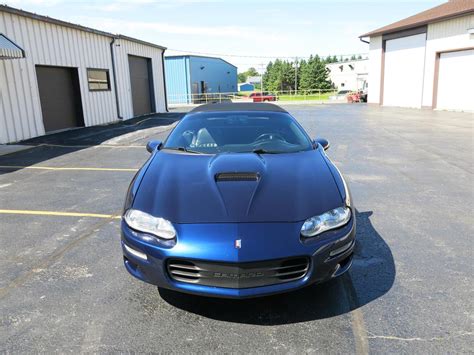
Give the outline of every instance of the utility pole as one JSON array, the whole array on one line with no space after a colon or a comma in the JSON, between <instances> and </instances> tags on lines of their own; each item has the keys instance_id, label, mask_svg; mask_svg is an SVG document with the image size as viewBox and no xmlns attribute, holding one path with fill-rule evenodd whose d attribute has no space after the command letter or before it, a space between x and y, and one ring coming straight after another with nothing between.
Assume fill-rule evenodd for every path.
<instances>
[{"instance_id":1,"label":"utility pole","mask_svg":"<svg viewBox=\"0 0 474 355\"><path fill-rule=\"evenodd\" d=\"M297 92L297 77L298 73L297 75L298 69L298 57L295 57L295 87L294 85L295 92L295 96Z\"/></svg>"},{"instance_id":2,"label":"utility pole","mask_svg":"<svg viewBox=\"0 0 474 355\"><path fill-rule=\"evenodd\" d=\"M261 91L260 89L262 96L263 94L263 79L265 68L264 70L264 65L265 64L261 63L261 84L260 82Z\"/></svg>"}]
</instances>

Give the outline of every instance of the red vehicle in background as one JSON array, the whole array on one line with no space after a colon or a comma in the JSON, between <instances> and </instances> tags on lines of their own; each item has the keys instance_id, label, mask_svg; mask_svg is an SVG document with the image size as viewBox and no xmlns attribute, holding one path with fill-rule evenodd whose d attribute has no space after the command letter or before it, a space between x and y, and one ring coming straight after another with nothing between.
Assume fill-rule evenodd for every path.
<instances>
[{"instance_id":1,"label":"red vehicle in background","mask_svg":"<svg viewBox=\"0 0 474 355\"><path fill-rule=\"evenodd\" d=\"M254 101L252 102L263 102L276 101L277 99L276 95L266 92L254 92L248 97L250 98Z\"/></svg>"},{"instance_id":2,"label":"red vehicle in background","mask_svg":"<svg viewBox=\"0 0 474 355\"><path fill-rule=\"evenodd\" d=\"M359 91L357 92L352 92L347 95L347 101L350 103L356 103L363 102L367 102L367 93L362 92L364 91Z\"/></svg>"}]
</instances>

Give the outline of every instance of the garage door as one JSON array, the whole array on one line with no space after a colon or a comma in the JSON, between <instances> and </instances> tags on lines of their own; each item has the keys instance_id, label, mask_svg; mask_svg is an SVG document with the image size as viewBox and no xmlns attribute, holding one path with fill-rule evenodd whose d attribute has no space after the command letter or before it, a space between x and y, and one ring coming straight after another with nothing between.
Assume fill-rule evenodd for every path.
<instances>
[{"instance_id":1,"label":"garage door","mask_svg":"<svg viewBox=\"0 0 474 355\"><path fill-rule=\"evenodd\" d=\"M467 50L440 54L439 63L439 70L436 108L449 110L470 111L474 111L474 50Z\"/></svg>"},{"instance_id":2,"label":"garage door","mask_svg":"<svg viewBox=\"0 0 474 355\"><path fill-rule=\"evenodd\" d=\"M75 127L84 126L78 77L76 68L36 66L36 71L40 97L43 120L45 131L48 132Z\"/></svg>"},{"instance_id":3,"label":"garage door","mask_svg":"<svg viewBox=\"0 0 474 355\"><path fill-rule=\"evenodd\" d=\"M420 34L386 41L385 54L384 81L383 104L387 106L412 107L421 108L423 81L424 64L426 33Z\"/></svg>"},{"instance_id":4,"label":"garage door","mask_svg":"<svg viewBox=\"0 0 474 355\"><path fill-rule=\"evenodd\" d=\"M154 112L153 88L151 72L151 60L147 58L129 55L129 63L131 86L133 107L133 111L135 116L146 114Z\"/></svg>"}]
</instances>

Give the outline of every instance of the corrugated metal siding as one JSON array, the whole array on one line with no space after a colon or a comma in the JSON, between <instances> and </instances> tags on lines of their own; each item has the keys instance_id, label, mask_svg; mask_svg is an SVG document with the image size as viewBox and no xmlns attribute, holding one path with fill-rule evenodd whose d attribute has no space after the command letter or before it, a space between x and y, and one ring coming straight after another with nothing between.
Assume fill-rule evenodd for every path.
<instances>
[{"instance_id":1,"label":"corrugated metal siding","mask_svg":"<svg viewBox=\"0 0 474 355\"><path fill-rule=\"evenodd\" d=\"M120 105L120 113L124 119L133 118L133 108L131 90L128 55L133 55L143 57L150 58L152 63L153 78L155 102L156 112L166 112L166 107L162 55L162 50L158 48L148 46L123 39L120 39L115 42L114 48L116 60L117 90L119 95Z\"/></svg>"},{"instance_id":2,"label":"corrugated metal siding","mask_svg":"<svg viewBox=\"0 0 474 355\"><path fill-rule=\"evenodd\" d=\"M469 40L469 35L466 31L470 28L474 28L474 15L467 15L469 16L464 16L445 21L435 23L428 25L427 40L432 40L450 37L455 36L464 36L465 40Z\"/></svg>"},{"instance_id":3,"label":"corrugated metal siding","mask_svg":"<svg viewBox=\"0 0 474 355\"><path fill-rule=\"evenodd\" d=\"M170 104L183 103L189 103L190 101L189 95L191 90L189 82L189 74L188 61L186 57L177 57L175 58L165 58L165 69L167 92L168 101Z\"/></svg>"},{"instance_id":4,"label":"corrugated metal siding","mask_svg":"<svg viewBox=\"0 0 474 355\"><path fill-rule=\"evenodd\" d=\"M115 121L117 117L113 80L113 74L110 47L111 38L105 36L78 30L0 11L0 31L25 50L26 59L0 60L0 143L14 142L45 134L36 76L35 65L44 65L74 67L78 69L85 125L90 126ZM120 44L120 48L115 46L118 89L122 117L129 118L133 116L127 55L132 54L152 58L156 105L157 112L165 111L164 89L161 54L161 49L121 39L115 42ZM112 90L89 92L87 82L87 68L109 69Z\"/></svg>"},{"instance_id":5,"label":"corrugated metal siding","mask_svg":"<svg viewBox=\"0 0 474 355\"><path fill-rule=\"evenodd\" d=\"M211 58L195 56L190 56L190 79L191 84L197 82L204 81L207 85L207 93L229 93L237 91L237 68L224 61L217 58Z\"/></svg>"},{"instance_id":6,"label":"corrugated metal siding","mask_svg":"<svg viewBox=\"0 0 474 355\"><path fill-rule=\"evenodd\" d=\"M86 68L96 68L111 69L109 38L15 15L2 12L0 16L0 31L17 43L25 50L26 58L16 60L2 61L0 65L0 89L2 93L2 104L3 108L0 120L5 122L5 130L0 131L0 142L8 142L17 141L44 134L44 130L36 76L35 65L44 65L74 67L78 68L85 125L89 126L113 121L117 118L113 91L95 92L89 92L87 82L87 73Z\"/></svg>"}]
</instances>

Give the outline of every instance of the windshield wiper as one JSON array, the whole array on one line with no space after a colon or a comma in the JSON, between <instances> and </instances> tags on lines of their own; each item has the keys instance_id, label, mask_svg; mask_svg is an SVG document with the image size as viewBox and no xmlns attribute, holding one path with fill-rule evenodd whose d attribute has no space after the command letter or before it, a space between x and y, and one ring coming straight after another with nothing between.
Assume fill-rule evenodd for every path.
<instances>
[{"instance_id":1,"label":"windshield wiper","mask_svg":"<svg viewBox=\"0 0 474 355\"><path fill-rule=\"evenodd\" d=\"M252 150L252 153L259 154L278 154L281 152L273 151L266 150L262 148L259 148L257 149Z\"/></svg>"},{"instance_id":2,"label":"windshield wiper","mask_svg":"<svg viewBox=\"0 0 474 355\"><path fill-rule=\"evenodd\" d=\"M170 150L181 151L189 153L198 154L205 154L202 152L186 149L188 148L181 146L177 147L166 147L162 149Z\"/></svg>"}]
</instances>

